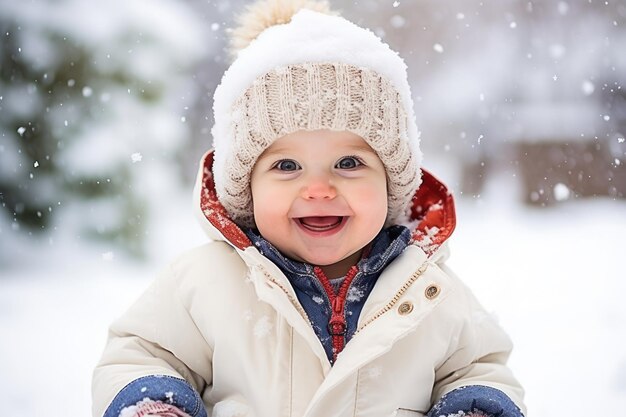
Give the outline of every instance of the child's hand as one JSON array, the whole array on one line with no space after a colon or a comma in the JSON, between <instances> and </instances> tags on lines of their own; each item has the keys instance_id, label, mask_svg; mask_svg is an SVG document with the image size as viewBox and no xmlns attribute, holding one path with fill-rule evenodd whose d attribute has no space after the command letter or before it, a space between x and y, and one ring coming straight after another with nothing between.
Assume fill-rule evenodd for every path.
<instances>
[{"instance_id":1,"label":"child's hand","mask_svg":"<svg viewBox=\"0 0 626 417\"><path fill-rule=\"evenodd\" d=\"M122 410L119 417L190 417L189 415L173 405L157 401L144 400L134 406L128 407Z\"/></svg>"}]
</instances>

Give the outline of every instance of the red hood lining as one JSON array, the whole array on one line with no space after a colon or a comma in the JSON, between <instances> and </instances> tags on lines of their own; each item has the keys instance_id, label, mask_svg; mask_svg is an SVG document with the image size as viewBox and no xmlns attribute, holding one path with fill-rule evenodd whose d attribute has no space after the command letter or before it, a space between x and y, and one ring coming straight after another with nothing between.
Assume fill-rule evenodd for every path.
<instances>
[{"instance_id":1,"label":"red hood lining","mask_svg":"<svg viewBox=\"0 0 626 417\"><path fill-rule=\"evenodd\" d=\"M454 200L447 187L426 170L422 169L422 183L412 198L412 203L410 220L416 224L412 232L412 241L417 244L429 255L435 252L443 242L447 240L454 230L456 223ZM228 239L233 245L242 250L252 245L251 242L239 226L232 221L217 197L212 171L213 159L213 151L207 153L203 161L203 168L200 207L206 219Z\"/></svg>"}]
</instances>

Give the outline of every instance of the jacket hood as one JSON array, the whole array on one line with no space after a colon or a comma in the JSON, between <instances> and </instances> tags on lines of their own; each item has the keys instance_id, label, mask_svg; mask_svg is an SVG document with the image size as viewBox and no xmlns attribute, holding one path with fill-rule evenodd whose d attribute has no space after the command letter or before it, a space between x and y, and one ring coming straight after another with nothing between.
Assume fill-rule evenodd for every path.
<instances>
[{"instance_id":1,"label":"jacket hood","mask_svg":"<svg viewBox=\"0 0 626 417\"><path fill-rule=\"evenodd\" d=\"M450 237L456 226L456 219L454 201L452 195L444 184L427 171L422 168L422 183L413 196L409 219L409 223L405 224L412 232L412 244L420 246L428 255L432 255ZM250 240L239 226L230 219L225 209L218 200L212 171L214 156L214 151L210 150L202 157L194 191L194 211L198 217L203 229L213 241L225 241L241 251L253 245Z\"/></svg>"}]
</instances>

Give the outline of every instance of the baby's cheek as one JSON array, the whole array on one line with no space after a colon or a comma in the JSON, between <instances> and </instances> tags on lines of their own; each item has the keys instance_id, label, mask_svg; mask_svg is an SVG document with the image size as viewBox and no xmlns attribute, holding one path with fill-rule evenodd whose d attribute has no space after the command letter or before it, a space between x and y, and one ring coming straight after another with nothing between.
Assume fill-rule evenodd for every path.
<instances>
[{"instance_id":1,"label":"baby's cheek","mask_svg":"<svg viewBox=\"0 0 626 417\"><path fill-rule=\"evenodd\" d=\"M253 202L256 208L257 202L260 206L264 206L268 204L279 204L285 199L285 195L284 190L281 190L281 188L274 185L261 183L256 185L252 189L252 194Z\"/></svg>"},{"instance_id":2,"label":"baby's cheek","mask_svg":"<svg viewBox=\"0 0 626 417\"><path fill-rule=\"evenodd\" d=\"M370 211L375 211L379 212L386 217L387 205L388 207L386 187L381 187L377 184L361 187L358 191L356 197L360 203L367 206Z\"/></svg>"}]
</instances>

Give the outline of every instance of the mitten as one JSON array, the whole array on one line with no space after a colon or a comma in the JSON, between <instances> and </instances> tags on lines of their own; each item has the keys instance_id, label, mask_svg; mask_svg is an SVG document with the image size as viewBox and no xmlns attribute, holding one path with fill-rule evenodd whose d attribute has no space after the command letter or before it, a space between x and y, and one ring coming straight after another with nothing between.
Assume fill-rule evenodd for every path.
<instances>
[{"instance_id":1,"label":"mitten","mask_svg":"<svg viewBox=\"0 0 626 417\"><path fill-rule=\"evenodd\" d=\"M444 395L440 400L429 412L427 417L523 417L522 412L505 393L494 388L480 385L475 385L458 388Z\"/></svg>"}]
</instances>

